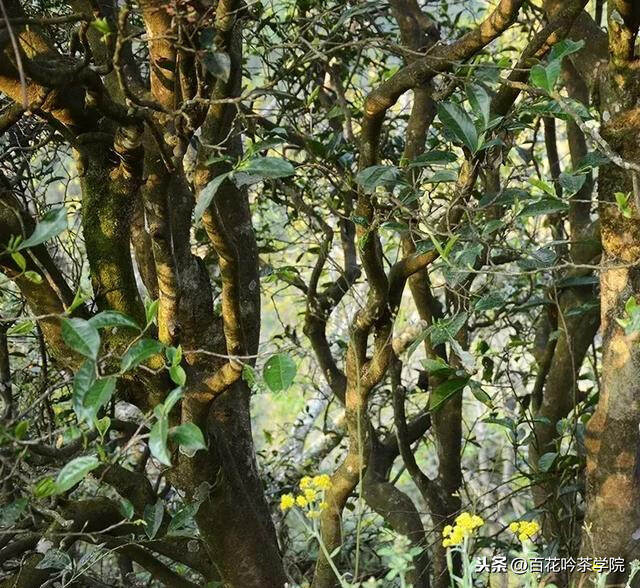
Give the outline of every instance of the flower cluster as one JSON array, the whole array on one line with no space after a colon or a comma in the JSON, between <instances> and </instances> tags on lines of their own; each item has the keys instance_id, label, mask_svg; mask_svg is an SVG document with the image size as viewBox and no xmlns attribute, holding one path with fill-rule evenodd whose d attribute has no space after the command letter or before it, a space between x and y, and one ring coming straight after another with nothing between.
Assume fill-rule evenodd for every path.
<instances>
[{"instance_id":1,"label":"flower cluster","mask_svg":"<svg viewBox=\"0 0 640 588\"><path fill-rule=\"evenodd\" d=\"M509 526L509 530L518 535L519 540L522 542L529 539L536 533L541 529L538 523L534 521L529 522L527 521L521 521L519 522L512 522Z\"/></svg>"},{"instance_id":2,"label":"flower cluster","mask_svg":"<svg viewBox=\"0 0 640 588\"><path fill-rule=\"evenodd\" d=\"M476 529L484 525L484 520L479 516L464 512L455 519L455 526L447 525L443 531L443 546L448 547L461 544L465 538L471 536Z\"/></svg>"},{"instance_id":3,"label":"flower cluster","mask_svg":"<svg viewBox=\"0 0 640 588\"><path fill-rule=\"evenodd\" d=\"M285 494L281 496L280 509L284 512L296 506L302 509L308 509L305 514L310 518L317 518L322 511L326 509L328 505L324 500L324 492L331 487L331 482L330 478L327 474L323 474L312 477L306 476L302 478L299 485L301 493L296 496L292 494Z\"/></svg>"}]
</instances>

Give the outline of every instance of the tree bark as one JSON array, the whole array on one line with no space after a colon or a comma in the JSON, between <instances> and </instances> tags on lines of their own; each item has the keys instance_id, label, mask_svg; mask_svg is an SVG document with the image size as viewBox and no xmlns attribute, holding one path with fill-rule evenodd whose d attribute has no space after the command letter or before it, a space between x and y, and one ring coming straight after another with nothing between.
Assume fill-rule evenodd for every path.
<instances>
[{"instance_id":1,"label":"tree bark","mask_svg":"<svg viewBox=\"0 0 640 588\"><path fill-rule=\"evenodd\" d=\"M624 557L627 563L640 555L640 545L631 537L640 526L639 491L634 469L638 459L638 427L640 420L640 349L637 332L628 334L616 320L624 317L626 301L640 294L640 231L637 181L632 180L633 171L610 165L601 169L599 180L599 206L603 252L601 269L602 379L599 403L587 426L586 448L587 452L587 508L580 555L591 557ZM615 152L634 165L640 164L640 110L637 105L640 94L640 72L631 40L637 35L640 16L640 8L630 2L620 0L608 2L610 62L601 78L600 92L602 120L601 134ZM614 192L632 192L632 218L625 218L614 202ZM613 574L607 580L610 584L623 581L622 574Z\"/></svg>"}]
</instances>

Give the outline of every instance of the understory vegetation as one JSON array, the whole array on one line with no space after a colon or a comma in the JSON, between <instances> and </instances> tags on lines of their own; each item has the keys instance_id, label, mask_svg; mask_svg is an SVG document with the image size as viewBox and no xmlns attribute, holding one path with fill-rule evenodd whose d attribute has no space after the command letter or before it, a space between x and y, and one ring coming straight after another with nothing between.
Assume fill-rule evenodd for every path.
<instances>
[{"instance_id":1,"label":"understory vegetation","mask_svg":"<svg viewBox=\"0 0 640 588\"><path fill-rule=\"evenodd\" d=\"M196 587L262 588L635 586L640 578L639 428L640 424L640 7L631 0L0 0L0 587Z\"/></svg>"}]
</instances>

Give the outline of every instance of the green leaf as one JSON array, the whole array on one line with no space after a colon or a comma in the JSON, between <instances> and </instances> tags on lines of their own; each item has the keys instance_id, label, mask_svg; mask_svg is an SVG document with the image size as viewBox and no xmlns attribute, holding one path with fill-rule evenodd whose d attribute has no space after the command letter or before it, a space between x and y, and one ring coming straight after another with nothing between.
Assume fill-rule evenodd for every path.
<instances>
[{"instance_id":1,"label":"green leaf","mask_svg":"<svg viewBox=\"0 0 640 588\"><path fill-rule=\"evenodd\" d=\"M484 296L477 301L474 307L476 311L481 312L498 308L500 308L505 305L505 300L503 296L499 293L491 293Z\"/></svg>"},{"instance_id":2,"label":"green leaf","mask_svg":"<svg viewBox=\"0 0 640 588\"><path fill-rule=\"evenodd\" d=\"M406 353L408 358L410 358L418 347L421 345L428 335L430 331L430 327L427 327L420 333L407 349Z\"/></svg>"},{"instance_id":3,"label":"green leaf","mask_svg":"<svg viewBox=\"0 0 640 588\"><path fill-rule=\"evenodd\" d=\"M176 512L169 523L167 531L167 535L177 535L186 529L189 529L189 536L193 534L194 518L199 509L201 502L198 501L185 506Z\"/></svg>"},{"instance_id":4,"label":"green leaf","mask_svg":"<svg viewBox=\"0 0 640 588\"><path fill-rule=\"evenodd\" d=\"M535 187L546 193L553 198L557 196L555 188L549 183L543 180L533 177L529 178L529 183Z\"/></svg>"},{"instance_id":5,"label":"green leaf","mask_svg":"<svg viewBox=\"0 0 640 588\"><path fill-rule=\"evenodd\" d=\"M171 466L171 461L169 452L167 447L168 427L168 419L165 415L161 415L151 429L148 443L151 454L161 463L168 466Z\"/></svg>"},{"instance_id":6,"label":"green leaf","mask_svg":"<svg viewBox=\"0 0 640 588\"><path fill-rule=\"evenodd\" d=\"M223 52L219 52L207 51L204 55L203 62L207 70L215 77L221 79L225 84L229 80L231 68L231 60L228 54Z\"/></svg>"},{"instance_id":7,"label":"green leaf","mask_svg":"<svg viewBox=\"0 0 640 588\"><path fill-rule=\"evenodd\" d=\"M547 198L538 201L527 206L517 215L524 218L544 215L555 214L567 211L570 206L565 202L556 198Z\"/></svg>"},{"instance_id":8,"label":"green leaf","mask_svg":"<svg viewBox=\"0 0 640 588\"><path fill-rule=\"evenodd\" d=\"M63 467L58 474L55 483L55 493L58 494L65 492L81 481L92 471L98 467L100 462L96 456L82 456L72 460Z\"/></svg>"},{"instance_id":9,"label":"green leaf","mask_svg":"<svg viewBox=\"0 0 640 588\"><path fill-rule=\"evenodd\" d=\"M164 505L161 499L154 504L147 504L144 509L143 519L145 523L145 532L149 539L153 539L156 535L162 523L164 515Z\"/></svg>"},{"instance_id":10,"label":"green leaf","mask_svg":"<svg viewBox=\"0 0 640 588\"><path fill-rule=\"evenodd\" d=\"M111 310L101 312L89 319L89 323L93 325L96 329L112 327L126 327L140 331L140 327L134 319L122 313Z\"/></svg>"},{"instance_id":11,"label":"green leaf","mask_svg":"<svg viewBox=\"0 0 640 588\"><path fill-rule=\"evenodd\" d=\"M629 297L625 304L625 312L626 312L630 315L635 312L638 308L637 300L636 300L634 296L630 296L632 297Z\"/></svg>"},{"instance_id":12,"label":"green leaf","mask_svg":"<svg viewBox=\"0 0 640 588\"><path fill-rule=\"evenodd\" d=\"M199 450L207 448L203 434L199 427L193 423L189 422L180 425L171 429L169 433L171 440L177 444L185 455L191 457Z\"/></svg>"},{"instance_id":13,"label":"green leaf","mask_svg":"<svg viewBox=\"0 0 640 588\"><path fill-rule=\"evenodd\" d=\"M112 33L108 22L106 18L97 18L91 22L91 26L98 31L104 35L108 35Z\"/></svg>"},{"instance_id":14,"label":"green leaf","mask_svg":"<svg viewBox=\"0 0 640 588\"><path fill-rule=\"evenodd\" d=\"M564 196L569 197L574 195L582 188L585 183L586 179L586 175L577 175L569 174L564 172L559 175L559 182L562 187L564 191Z\"/></svg>"},{"instance_id":15,"label":"green leaf","mask_svg":"<svg viewBox=\"0 0 640 588\"><path fill-rule=\"evenodd\" d=\"M454 170L438 170L430 176L424 180L426 184L427 183L444 183L453 182L457 181L458 176L458 172Z\"/></svg>"},{"instance_id":16,"label":"green leaf","mask_svg":"<svg viewBox=\"0 0 640 588\"><path fill-rule=\"evenodd\" d=\"M84 408L89 410L93 417L95 417L101 408L109 402L115 390L117 378L113 376L101 378L96 381L87 392L84 397L83 404Z\"/></svg>"},{"instance_id":17,"label":"green leaf","mask_svg":"<svg viewBox=\"0 0 640 588\"><path fill-rule=\"evenodd\" d=\"M610 163L610 159L605 155L597 151L593 151L586 154L580 161L574 171L574 173L579 173L588 171Z\"/></svg>"},{"instance_id":18,"label":"green leaf","mask_svg":"<svg viewBox=\"0 0 640 588\"><path fill-rule=\"evenodd\" d=\"M94 422L96 428L99 434L103 437L109 429L111 425L111 420L109 416L105 416L100 419L96 419Z\"/></svg>"},{"instance_id":19,"label":"green leaf","mask_svg":"<svg viewBox=\"0 0 640 588\"><path fill-rule=\"evenodd\" d=\"M169 369L170 376L173 382L179 386L184 386L186 379L186 374L184 369L179 365L172 365Z\"/></svg>"},{"instance_id":20,"label":"green leaf","mask_svg":"<svg viewBox=\"0 0 640 588\"><path fill-rule=\"evenodd\" d=\"M446 128L452 132L454 136L473 152L477 150L479 142L478 132L472 120L466 112L458 106L452 103L445 103L438 106L438 116Z\"/></svg>"},{"instance_id":21,"label":"green leaf","mask_svg":"<svg viewBox=\"0 0 640 588\"><path fill-rule=\"evenodd\" d=\"M469 85L466 89L467 96L472 109L477 116L483 121L483 128L486 128L490 120L490 111L491 99L484 87L477 85Z\"/></svg>"},{"instance_id":22,"label":"green leaf","mask_svg":"<svg viewBox=\"0 0 640 588\"><path fill-rule=\"evenodd\" d=\"M30 424L29 420L20 420L16 425L14 430L14 434L15 438L19 440L23 439L28 431L29 425Z\"/></svg>"},{"instance_id":23,"label":"green leaf","mask_svg":"<svg viewBox=\"0 0 640 588\"><path fill-rule=\"evenodd\" d=\"M482 230L483 235L489 235L498 230L504 227L507 224L503 220L499 219L493 219L486 222Z\"/></svg>"},{"instance_id":24,"label":"green leaf","mask_svg":"<svg viewBox=\"0 0 640 588\"><path fill-rule=\"evenodd\" d=\"M35 326L34 322L30 320L27 320L22 322L17 323L7 330L6 334L9 336L22 335L28 334L33 330Z\"/></svg>"},{"instance_id":25,"label":"green leaf","mask_svg":"<svg viewBox=\"0 0 640 588\"><path fill-rule=\"evenodd\" d=\"M538 467L542 472L546 472L550 470L558 455L556 452L549 452L542 455L538 460Z\"/></svg>"},{"instance_id":26,"label":"green leaf","mask_svg":"<svg viewBox=\"0 0 640 588\"><path fill-rule=\"evenodd\" d=\"M56 485L53 479L49 477L45 477L36 483L34 490L34 495L38 498L42 498L50 496L56 493Z\"/></svg>"},{"instance_id":27,"label":"green leaf","mask_svg":"<svg viewBox=\"0 0 640 588\"><path fill-rule=\"evenodd\" d=\"M34 271L24 271L24 276L30 281L37 284L41 284L43 280L42 276L36 272Z\"/></svg>"},{"instance_id":28,"label":"green leaf","mask_svg":"<svg viewBox=\"0 0 640 588\"><path fill-rule=\"evenodd\" d=\"M61 331L63 339L68 346L77 352L84 356L96 360L100 346L100 335L98 331L92 324L85 320L80 318L73 318L71 319L63 318Z\"/></svg>"},{"instance_id":29,"label":"green leaf","mask_svg":"<svg viewBox=\"0 0 640 588\"><path fill-rule=\"evenodd\" d=\"M77 308L83 304L86 300L90 298L90 294L83 291L81 287L79 287L75 294L74 299L69 307L66 308L66 313L70 315Z\"/></svg>"},{"instance_id":30,"label":"green leaf","mask_svg":"<svg viewBox=\"0 0 640 588\"><path fill-rule=\"evenodd\" d=\"M244 161L236 170L262 179L274 179L292 176L295 174L295 168L290 162L283 158L275 157L257 157Z\"/></svg>"},{"instance_id":31,"label":"green leaf","mask_svg":"<svg viewBox=\"0 0 640 588\"><path fill-rule=\"evenodd\" d=\"M181 345L178 345L178 347L169 346L165 348L165 354L170 365L178 365L181 363L183 354Z\"/></svg>"},{"instance_id":32,"label":"green leaf","mask_svg":"<svg viewBox=\"0 0 640 588\"><path fill-rule=\"evenodd\" d=\"M23 273L26 269L26 260L24 256L18 251L11 252L11 256L13 260Z\"/></svg>"},{"instance_id":33,"label":"green leaf","mask_svg":"<svg viewBox=\"0 0 640 588\"><path fill-rule=\"evenodd\" d=\"M96 379L96 366L94 361L87 359L77 371L74 377L72 396L72 406L76 414L79 421L92 422L92 414L90 410L85 409L84 404L84 400L87 393L94 383Z\"/></svg>"},{"instance_id":34,"label":"green leaf","mask_svg":"<svg viewBox=\"0 0 640 588\"><path fill-rule=\"evenodd\" d=\"M435 388L430 398L430 411L434 412L443 406L444 403L457 393L464 389L470 379L468 375L461 377L454 377L444 382Z\"/></svg>"},{"instance_id":35,"label":"green leaf","mask_svg":"<svg viewBox=\"0 0 640 588\"><path fill-rule=\"evenodd\" d=\"M127 519L131 519L135 514L135 510L133 505L127 498L123 498L119 505L119 509L122 515Z\"/></svg>"},{"instance_id":36,"label":"green leaf","mask_svg":"<svg viewBox=\"0 0 640 588\"><path fill-rule=\"evenodd\" d=\"M550 267L556 261L556 253L554 249L550 247L547 247L536 250L527 257L518 261L518 265L524 270L535 270Z\"/></svg>"},{"instance_id":37,"label":"green leaf","mask_svg":"<svg viewBox=\"0 0 640 588\"><path fill-rule=\"evenodd\" d=\"M291 357L285 353L279 353L270 357L265 364L263 370L263 379L272 392L276 392L283 391L289 388L293 382L297 371L297 366Z\"/></svg>"},{"instance_id":38,"label":"green leaf","mask_svg":"<svg viewBox=\"0 0 640 588\"><path fill-rule=\"evenodd\" d=\"M481 144L477 150L480 151L486 150L493 147L500 146L506 146L503 140L497 137L492 139L488 141L483 141L481 136Z\"/></svg>"},{"instance_id":39,"label":"green leaf","mask_svg":"<svg viewBox=\"0 0 640 588\"><path fill-rule=\"evenodd\" d=\"M469 381L471 391L474 397L480 402L489 408L493 409L493 403L491 398L489 395L482 387L479 383L473 380Z\"/></svg>"},{"instance_id":40,"label":"green leaf","mask_svg":"<svg viewBox=\"0 0 640 588\"><path fill-rule=\"evenodd\" d=\"M47 551L44 556L35 567L38 569L47 569L64 570L72 567L72 561L70 556L65 552L55 548L52 548Z\"/></svg>"},{"instance_id":41,"label":"green leaf","mask_svg":"<svg viewBox=\"0 0 640 588\"><path fill-rule=\"evenodd\" d=\"M569 39L564 39L557 43L552 47L549 58L549 61L561 60L565 57L576 52L577 52L583 48L585 44L584 40L576 41Z\"/></svg>"},{"instance_id":42,"label":"green leaf","mask_svg":"<svg viewBox=\"0 0 640 588\"><path fill-rule=\"evenodd\" d=\"M384 186L391 189L397 182L399 175L399 169L395 166L376 165L365 168L358 173L355 178L356 182L368 193L374 192L378 186Z\"/></svg>"},{"instance_id":43,"label":"green leaf","mask_svg":"<svg viewBox=\"0 0 640 588\"><path fill-rule=\"evenodd\" d=\"M432 150L417 157L408 164L408 168L416 167L420 167L428 165L442 165L456 162L458 158L455 154L449 151L444 151Z\"/></svg>"},{"instance_id":44,"label":"green leaf","mask_svg":"<svg viewBox=\"0 0 640 588\"><path fill-rule=\"evenodd\" d=\"M434 359L428 358L422 361L422 363L428 373L439 377L443 377L448 376L455 373L455 369L450 366L446 362L446 361L439 357Z\"/></svg>"},{"instance_id":45,"label":"green leaf","mask_svg":"<svg viewBox=\"0 0 640 588\"><path fill-rule=\"evenodd\" d=\"M178 387L170 392L164 402L162 406L163 412L166 415L168 415L176 403L181 399L182 395L182 389Z\"/></svg>"},{"instance_id":46,"label":"green leaf","mask_svg":"<svg viewBox=\"0 0 640 588\"><path fill-rule=\"evenodd\" d=\"M570 309L564 313L566 317L576 316L580 316L586 314L593 314L595 310L599 314L600 304L598 299L593 299ZM640 322L638 328L640 331Z\"/></svg>"},{"instance_id":47,"label":"green leaf","mask_svg":"<svg viewBox=\"0 0 640 588\"><path fill-rule=\"evenodd\" d=\"M10 527L14 525L25 510L28 504L28 500L25 498L20 498L1 508L0 509L0 527Z\"/></svg>"},{"instance_id":48,"label":"green leaf","mask_svg":"<svg viewBox=\"0 0 640 588\"><path fill-rule=\"evenodd\" d=\"M146 324L147 326L151 324L155 318L157 314L159 302L159 298L155 300L146 302L145 306L145 310Z\"/></svg>"},{"instance_id":49,"label":"green leaf","mask_svg":"<svg viewBox=\"0 0 640 588\"><path fill-rule=\"evenodd\" d=\"M617 318L616 320L620 326L624 328L626 335L631 335L640 331L640 308L637 303L637 302L634 296L628 298L627 302L625 304L626 319L621 319Z\"/></svg>"},{"instance_id":50,"label":"green leaf","mask_svg":"<svg viewBox=\"0 0 640 588\"><path fill-rule=\"evenodd\" d=\"M222 183L230 176L230 173L224 173L217 176L206 185L201 191L198 197L197 203L194 210L194 222L198 223L205 210L209 207Z\"/></svg>"},{"instance_id":51,"label":"green leaf","mask_svg":"<svg viewBox=\"0 0 640 588\"><path fill-rule=\"evenodd\" d=\"M430 338L433 346L437 346L453 340L467 320L467 313L463 312L453 317L446 319L442 319L434 322L431 329Z\"/></svg>"},{"instance_id":52,"label":"green leaf","mask_svg":"<svg viewBox=\"0 0 640 588\"><path fill-rule=\"evenodd\" d=\"M447 242L441 254L442 258L445 260L447 260L455 244L458 240L459 239L459 235L453 235Z\"/></svg>"},{"instance_id":53,"label":"green leaf","mask_svg":"<svg viewBox=\"0 0 640 588\"><path fill-rule=\"evenodd\" d=\"M549 93L549 80L547 79L547 75L546 70L544 66L540 64L535 64L531 69L530 76L530 80L533 86L543 89Z\"/></svg>"},{"instance_id":54,"label":"green leaf","mask_svg":"<svg viewBox=\"0 0 640 588\"><path fill-rule=\"evenodd\" d=\"M562 288L599 284L599 278L595 275L588 275L586 276L571 276L560 279L556 281L556 288Z\"/></svg>"},{"instance_id":55,"label":"green leaf","mask_svg":"<svg viewBox=\"0 0 640 588\"><path fill-rule=\"evenodd\" d=\"M559 77L561 69L561 65L560 61L553 61L545 66L539 64L532 66L530 74L530 80L533 86L537 87L544 90L548 93L552 93Z\"/></svg>"},{"instance_id":56,"label":"green leaf","mask_svg":"<svg viewBox=\"0 0 640 588\"><path fill-rule=\"evenodd\" d=\"M626 218L632 218L632 210L629 204L631 195L631 193L616 192L614 195L616 201L617 207L621 214Z\"/></svg>"},{"instance_id":57,"label":"green leaf","mask_svg":"<svg viewBox=\"0 0 640 588\"><path fill-rule=\"evenodd\" d=\"M246 382L251 389L256 392L261 390L262 386L258 376L254 368L248 364L244 364L242 374L242 379Z\"/></svg>"},{"instance_id":58,"label":"green leaf","mask_svg":"<svg viewBox=\"0 0 640 588\"><path fill-rule=\"evenodd\" d=\"M36 246L56 236L67 229L67 211L64 206L59 208L51 210L45 214L41 220L36 226L30 237L20 243L17 248L19 250Z\"/></svg>"},{"instance_id":59,"label":"green leaf","mask_svg":"<svg viewBox=\"0 0 640 588\"><path fill-rule=\"evenodd\" d=\"M125 352L121 359L121 371L125 372L132 368L137 366L151 357L163 351L165 346L159 341L152 339L145 338L137 341Z\"/></svg>"}]
</instances>

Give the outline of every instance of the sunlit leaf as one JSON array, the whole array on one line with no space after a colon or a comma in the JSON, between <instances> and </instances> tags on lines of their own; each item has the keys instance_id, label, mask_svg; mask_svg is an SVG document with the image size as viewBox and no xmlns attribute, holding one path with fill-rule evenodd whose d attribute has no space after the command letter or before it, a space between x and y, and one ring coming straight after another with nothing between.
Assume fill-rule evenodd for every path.
<instances>
[{"instance_id":1,"label":"sunlit leaf","mask_svg":"<svg viewBox=\"0 0 640 588\"><path fill-rule=\"evenodd\" d=\"M137 366L151 357L162 352L164 349L164 345L159 341L152 339L145 338L134 342L121 358L121 371L125 372L132 368Z\"/></svg>"},{"instance_id":2,"label":"sunlit leaf","mask_svg":"<svg viewBox=\"0 0 640 588\"><path fill-rule=\"evenodd\" d=\"M161 463L170 467L171 463L170 454L167 446L168 432L168 418L163 414L154 424L151 429L149 437L149 448L152 455L155 458Z\"/></svg>"},{"instance_id":3,"label":"sunlit leaf","mask_svg":"<svg viewBox=\"0 0 640 588\"><path fill-rule=\"evenodd\" d=\"M217 176L206 185L200 192L194 212L194 222L198 222L204 213L205 210L209 207L222 183L230 176L230 173L224 173Z\"/></svg>"},{"instance_id":4,"label":"sunlit leaf","mask_svg":"<svg viewBox=\"0 0 640 588\"><path fill-rule=\"evenodd\" d=\"M188 422L173 428L169 431L169 438L178 445L180 449L185 455L192 456L199 450L207 448L203 434L199 427L193 423Z\"/></svg>"},{"instance_id":5,"label":"sunlit leaf","mask_svg":"<svg viewBox=\"0 0 640 588\"><path fill-rule=\"evenodd\" d=\"M24 249L38 245L58 235L68 228L67 219L67 211L65 207L49 210L37 224L32 234L18 245L17 249Z\"/></svg>"},{"instance_id":6,"label":"sunlit leaf","mask_svg":"<svg viewBox=\"0 0 640 588\"><path fill-rule=\"evenodd\" d=\"M98 329L112 327L125 327L137 330L140 330L140 327L134 319L122 313L111 310L101 312L89 319L89 323Z\"/></svg>"},{"instance_id":7,"label":"sunlit leaf","mask_svg":"<svg viewBox=\"0 0 640 588\"><path fill-rule=\"evenodd\" d=\"M82 456L72 460L61 469L56 479L55 483L56 493L59 494L67 491L85 478L88 474L99 466L99 460L94 456Z\"/></svg>"},{"instance_id":8,"label":"sunlit leaf","mask_svg":"<svg viewBox=\"0 0 640 588\"><path fill-rule=\"evenodd\" d=\"M449 399L457 393L462 391L469 381L469 376L465 376L461 377L455 377L447 380L435 388L430 398L429 407L430 411L434 412L441 408Z\"/></svg>"},{"instance_id":9,"label":"sunlit leaf","mask_svg":"<svg viewBox=\"0 0 640 588\"><path fill-rule=\"evenodd\" d=\"M283 391L289 388L293 382L296 375L297 369L296 364L288 354L284 353L278 353L270 358L265 364L263 370L263 379L272 392L278 392Z\"/></svg>"},{"instance_id":10,"label":"sunlit leaf","mask_svg":"<svg viewBox=\"0 0 640 588\"><path fill-rule=\"evenodd\" d=\"M86 320L79 318L63 318L61 331L63 339L68 346L82 355L91 359L96 359L100 348L100 335L96 327Z\"/></svg>"}]
</instances>

